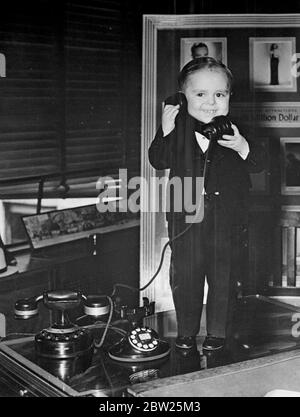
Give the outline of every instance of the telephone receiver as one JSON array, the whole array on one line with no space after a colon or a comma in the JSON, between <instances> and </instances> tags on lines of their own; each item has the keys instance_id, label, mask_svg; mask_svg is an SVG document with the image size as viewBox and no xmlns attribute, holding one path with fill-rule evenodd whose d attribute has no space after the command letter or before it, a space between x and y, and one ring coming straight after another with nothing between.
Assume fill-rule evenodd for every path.
<instances>
[{"instance_id":1,"label":"telephone receiver","mask_svg":"<svg viewBox=\"0 0 300 417\"><path fill-rule=\"evenodd\" d=\"M165 105L169 104L174 106L179 104L180 106L180 110L181 112L184 108L186 111L187 104L187 100L185 94L182 92L176 92L176 93L172 95L165 99L164 104L165 102Z\"/></svg>"},{"instance_id":2,"label":"telephone receiver","mask_svg":"<svg viewBox=\"0 0 300 417\"><path fill-rule=\"evenodd\" d=\"M55 290L57 291L47 291L40 295L18 300L15 304L14 314L15 312L15 318L24 320L29 319L38 315L38 304L43 303L45 307L51 310L56 310L58 313L58 321L55 325L61 328L68 326L69 323L66 311L78 307L83 303L85 314L95 317L106 315L109 311L109 303L108 303L105 295L92 295L94 296L85 295L79 291Z\"/></svg>"},{"instance_id":3,"label":"telephone receiver","mask_svg":"<svg viewBox=\"0 0 300 417\"><path fill-rule=\"evenodd\" d=\"M207 139L212 140L216 140L221 139L224 134L233 135L234 133L232 128L230 119L226 116L220 115L221 116L216 116L208 123L203 125L202 129L202 133ZM180 105L179 113L182 113L183 111L187 111L187 100L185 94L182 92L178 92L173 95L168 97L165 101L165 105L169 104L172 105Z\"/></svg>"},{"instance_id":4,"label":"telephone receiver","mask_svg":"<svg viewBox=\"0 0 300 417\"><path fill-rule=\"evenodd\" d=\"M51 327L44 329L35 336L35 350L38 356L48 359L64 359L77 358L87 354L91 357L94 346L94 337L89 329L79 327L70 321L67 312L83 304L84 308L85 314L94 317L100 317L108 314L110 307L107 297L103 295L95 295L91 296L85 295L79 291L74 291L58 290L56 291L47 291L40 295L29 298L21 299L16 302L14 308L15 318L23 320L29 319L38 315L38 304L41 303L50 310L54 310L57 314L56 321Z\"/></svg>"}]
</instances>

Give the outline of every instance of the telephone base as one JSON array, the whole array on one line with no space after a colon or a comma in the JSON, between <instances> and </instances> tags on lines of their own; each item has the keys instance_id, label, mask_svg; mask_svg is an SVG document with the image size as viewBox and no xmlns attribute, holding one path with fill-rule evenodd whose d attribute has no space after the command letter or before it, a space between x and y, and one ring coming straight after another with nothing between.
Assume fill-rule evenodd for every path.
<instances>
[{"instance_id":1,"label":"telephone base","mask_svg":"<svg viewBox=\"0 0 300 417\"><path fill-rule=\"evenodd\" d=\"M108 353L110 358L116 361L136 363L141 362L145 362L157 360L163 358L169 354L171 349L168 343L160 340L157 348L153 351L145 352L133 351L132 347L129 342L125 338L119 343L112 347Z\"/></svg>"},{"instance_id":2,"label":"telephone base","mask_svg":"<svg viewBox=\"0 0 300 417\"><path fill-rule=\"evenodd\" d=\"M93 350L93 342L94 340L92 335L88 330L75 327L71 328L61 329L52 328L43 330L35 336L35 350L37 355L44 358L63 359L73 358L87 354Z\"/></svg>"},{"instance_id":3,"label":"telephone base","mask_svg":"<svg viewBox=\"0 0 300 417\"><path fill-rule=\"evenodd\" d=\"M91 365L93 356L93 349L90 349L83 354L70 358L50 358L39 356L36 359L38 365L47 371L64 381L67 381L71 378L75 376L84 372Z\"/></svg>"}]
</instances>

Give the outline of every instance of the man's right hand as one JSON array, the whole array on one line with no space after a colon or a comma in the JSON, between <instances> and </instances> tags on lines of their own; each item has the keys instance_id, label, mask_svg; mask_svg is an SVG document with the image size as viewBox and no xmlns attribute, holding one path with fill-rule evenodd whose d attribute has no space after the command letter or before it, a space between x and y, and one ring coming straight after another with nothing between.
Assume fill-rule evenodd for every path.
<instances>
[{"instance_id":1,"label":"man's right hand","mask_svg":"<svg viewBox=\"0 0 300 417\"><path fill-rule=\"evenodd\" d=\"M175 128L175 121L176 117L179 112L180 106L179 104L175 106L167 104L164 107L162 115L162 125L163 135L166 136Z\"/></svg>"}]
</instances>

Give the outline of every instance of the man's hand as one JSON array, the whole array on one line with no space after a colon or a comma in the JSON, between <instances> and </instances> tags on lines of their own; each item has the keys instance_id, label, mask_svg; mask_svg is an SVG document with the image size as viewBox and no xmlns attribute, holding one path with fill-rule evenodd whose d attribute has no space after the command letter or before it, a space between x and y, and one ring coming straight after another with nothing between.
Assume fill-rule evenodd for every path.
<instances>
[{"instance_id":1,"label":"man's hand","mask_svg":"<svg viewBox=\"0 0 300 417\"><path fill-rule=\"evenodd\" d=\"M225 135L221 136L226 140L218 140L218 143L222 146L232 149L240 154L243 158L244 159L246 158L249 152L249 147L248 143L245 138L241 135L236 125L232 124L232 128L234 133L234 135Z\"/></svg>"},{"instance_id":2,"label":"man's hand","mask_svg":"<svg viewBox=\"0 0 300 417\"><path fill-rule=\"evenodd\" d=\"M165 105L163 110L162 117L162 125L163 135L166 136L175 128L175 120L180 108L179 104L175 106L171 105Z\"/></svg>"}]
</instances>

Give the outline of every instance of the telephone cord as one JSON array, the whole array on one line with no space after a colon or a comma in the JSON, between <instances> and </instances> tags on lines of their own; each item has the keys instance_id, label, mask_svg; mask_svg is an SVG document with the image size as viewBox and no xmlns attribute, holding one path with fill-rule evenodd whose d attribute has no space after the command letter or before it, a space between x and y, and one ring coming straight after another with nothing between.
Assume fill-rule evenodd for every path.
<instances>
[{"instance_id":1,"label":"telephone cord","mask_svg":"<svg viewBox=\"0 0 300 417\"><path fill-rule=\"evenodd\" d=\"M139 288L133 287L129 285L123 284L115 284L113 288L113 293L112 291L111 297L113 297L118 287L140 292L145 290L155 279L159 273L162 267L166 250L167 250L167 247L177 239L186 233L190 229L194 222L191 222L185 229L176 235L165 244L162 250L159 265L155 273L152 277L143 287ZM205 187L205 183L208 173L208 164L210 163L209 158L214 141L210 138L208 147L205 158L203 170L203 187ZM197 209L195 217L197 217L204 202L204 196L203 199L200 199L200 203Z\"/></svg>"}]
</instances>

